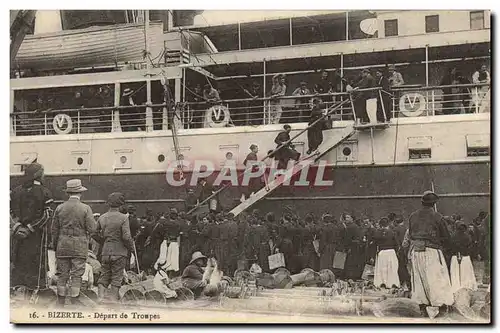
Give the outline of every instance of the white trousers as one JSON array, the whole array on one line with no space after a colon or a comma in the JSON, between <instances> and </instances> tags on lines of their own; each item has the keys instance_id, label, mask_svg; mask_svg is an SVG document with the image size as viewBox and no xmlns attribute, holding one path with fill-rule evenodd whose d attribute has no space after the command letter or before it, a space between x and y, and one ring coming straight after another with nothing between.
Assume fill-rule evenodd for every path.
<instances>
[{"instance_id":1,"label":"white trousers","mask_svg":"<svg viewBox=\"0 0 500 333\"><path fill-rule=\"evenodd\" d=\"M379 288L383 283L387 288L391 288L393 284L399 288L400 284L398 273L398 265L399 265L396 253L394 249L390 249L386 250L381 250L377 255L374 272L374 285Z\"/></svg>"},{"instance_id":2,"label":"white trousers","mask_svg":"<svg viewBox=\"0 0 500 333\"><path fill-rule=\"evenodd\" d=\"M454 299L447 267L446 262L441 250L426 247L425 251L413 251L411 255L412 269L412 299L419 304L424 304L438 307L444 305L453 305Z\"/></svg>"},{"instance_id":3,"label":"white trousers","mask_svg":"<svg viewBox=\"0 0 500 333\"><path fill-rule=\"evenodd\" d=\"M451 260L450 272L451 280L451 284L453 293L462 288L466 288L475 291L477 290L477 285L473 267L471 260L469 256L464 256L459 264L457 256L453 256Z\"/></svg>"}]
</instances>

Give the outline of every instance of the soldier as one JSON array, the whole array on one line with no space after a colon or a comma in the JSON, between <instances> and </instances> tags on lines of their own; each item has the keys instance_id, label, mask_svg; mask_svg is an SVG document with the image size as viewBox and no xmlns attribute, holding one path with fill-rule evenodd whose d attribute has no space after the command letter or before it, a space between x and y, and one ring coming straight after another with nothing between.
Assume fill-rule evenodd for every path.
<instances>
[{"instance_id":1,"label":"soldier","mask_svg":"<svg viewBox=\"0 0 500 333\"><path fill-rule=\"evenodd\" d=\"M39 287L40 281L45 281L45 269L40 269L40 267L45 267L46 256L42 255L41 248L42 238L46 225L50 218L49 206L53 200L51 193L42 183L44 172L43 166L37 163L32 163L26 167L24 183L13 190L11 194L11 209L13 213L18 220L12 225L11 234L12 235L11 262L12 269L11 274L11 286L22 285L31 290ZM39 271L42 273L39 278Z\"/></svg>"},{"instance_id":2,"label":"soldier","mask_svg":"<svg viewBox=\"0 0 500 333\"><path fill-rule=\"evenodd\" d=\"M79 296L80 288L82 277L85 271L85 265L88 254L89 240L89 235L93 234L96 228L96 224L90 207L80 201L82 193L88 190L82 184L80 179L73 179L67 181L65 192L69 195L69 199L65 202L57 207L54 214L54 218L52 226L52 236L53 246L56 252L57 264L57 273L59 276L57 284L58 304L62 306L65 304L65 297L70 295L72 304L77 304ZM71 280L71 287L68 294L66 288L66 284Z\"/></svg>"},{"instance_id":3,"label":"soldier","mask_svg":"<svg viewBox=\"0 0 500 333\"><path fill-rule=\"evenodd\" d=\"M124 194L116 192L109 195L107 202L110 208L108 212L102 215L97 222L97 230L93 237L102 243L102 255L101 259L102 265L102 273L98 281L98 288L99 300L103 299L107 288L111 283L111 295L114 301L119 301L119 291L123 278L123 273L127 263L129 253L134 253L134 245L127 216L119 211L119 207L125 204Z\"/></svg>"},{"instance_id":4,"label":"soldier","mask_svg":"<svg viewBox=\"0 0 500 333\"><path fill-rule=\"evenodd\" d=\"M412 299L416 301L420 306L423 315L427 306L440 307L440 312L442 313L447 310L447 306L451 306L454 301L448 271L442 249L449 248L450 237L444 220L441 214L435 212L433 208L439 198L433 191L425 191L421 199L423 207L413 213L409 219L409 236L412 247L411 253L412 271Z\"/></svg>"}]
</instances>

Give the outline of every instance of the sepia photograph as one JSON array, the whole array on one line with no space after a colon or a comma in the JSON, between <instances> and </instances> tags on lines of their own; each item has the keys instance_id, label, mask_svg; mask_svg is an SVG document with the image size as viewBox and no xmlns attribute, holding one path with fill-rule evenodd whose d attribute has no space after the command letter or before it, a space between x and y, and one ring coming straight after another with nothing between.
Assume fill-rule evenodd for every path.
<instances>
[{"instance_id":1,"label":"sepia photograph","mask_svg":"<svg viewBox=\"0 0 500 333\"><path fill-rule=\"evenodd\" d=\"M10 131L9 146L10 204L10 323L19 324L321 323L326 324L491 324L491 124L491 10L152 10L10 10Z\"/></svg>"}]
</instances>

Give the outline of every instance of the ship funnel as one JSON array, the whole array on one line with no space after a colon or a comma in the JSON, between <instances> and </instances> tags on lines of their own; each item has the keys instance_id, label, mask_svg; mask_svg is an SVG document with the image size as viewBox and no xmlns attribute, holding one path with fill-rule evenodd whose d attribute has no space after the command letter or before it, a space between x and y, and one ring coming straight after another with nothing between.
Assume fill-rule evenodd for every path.
<instances>
[{"instance_id":1,"label":"ship funnel","mask_svg":"<svg viewBox=\"0 0 500 333\"><path fill-rule=\"evenodd\" d=\"M53 33L62 31L62 27L61 14L59 10L38 10L36 14L35 22L34 35L42 34L47 33Z\"/></svg>"}]
</instances>

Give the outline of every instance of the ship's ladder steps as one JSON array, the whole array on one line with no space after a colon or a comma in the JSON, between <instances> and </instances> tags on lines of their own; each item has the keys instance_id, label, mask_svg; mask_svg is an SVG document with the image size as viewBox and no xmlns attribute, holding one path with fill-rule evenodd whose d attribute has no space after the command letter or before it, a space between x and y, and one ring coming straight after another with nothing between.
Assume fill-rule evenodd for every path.
<instances>
[{"instance_id":1,"label":"ship's ladder steps","mask_svg":"<svg viewBox=\"0 0 500 333\"><path fill-rule=\"evenodd\" d=\"M328 136L321 144L316 151L298 161L291 167L271 181L263 188L231 210L235 217L268 195L281 185L291 179L291 178L302 170L319 161L323 156L353 135L356 131L353 123L339 130L328 131Z\"/></svg>"}]
</instances>

